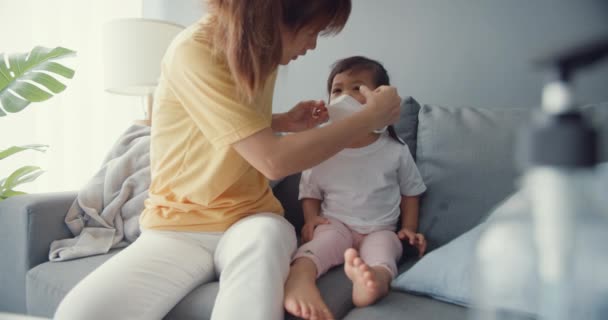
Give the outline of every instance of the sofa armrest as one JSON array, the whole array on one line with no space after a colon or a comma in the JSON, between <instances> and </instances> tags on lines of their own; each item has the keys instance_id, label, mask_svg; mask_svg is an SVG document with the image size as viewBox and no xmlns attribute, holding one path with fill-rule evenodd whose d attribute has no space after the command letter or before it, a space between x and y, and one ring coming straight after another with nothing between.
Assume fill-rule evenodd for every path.
<instances>
[{"instance_id":1,"label":"sofa armrest","mask_svg":"<svg viewBox=\"0 0 608 320\"><path fill-rule=\"evenodd\" d=\"M21 313L25 313L25 281L26 273L32 268L48 260L50 243L54 240L72 237L71 233L64 222L64 218L69 208L77 196L76 192L33 194L13 197L0 202L0 270L0 310Z\"/></svg>"}]
</instances>

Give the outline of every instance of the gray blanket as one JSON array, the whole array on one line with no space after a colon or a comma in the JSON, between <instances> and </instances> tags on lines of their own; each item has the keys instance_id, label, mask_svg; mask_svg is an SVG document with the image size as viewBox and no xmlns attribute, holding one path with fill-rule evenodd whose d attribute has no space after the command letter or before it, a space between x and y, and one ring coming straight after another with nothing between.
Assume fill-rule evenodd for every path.
<instances>
[{"instance_id":1,"label":"gray blanket","mask_svg":"<svg viewBox=\"0 0 608 320\"><path fill-rule=\"evenodd\" d=\"M65 217L65 221L75 238L53 241L50 248L49 261L63 261L93 255L106 253L112 248L124 247L135 240L140 234L138 219L143 208L150 182L150 162L149 158L150 128L146 126L132 125L118 140L102 163L102 167L80 192Z\"/></svg>"}]
</instances>

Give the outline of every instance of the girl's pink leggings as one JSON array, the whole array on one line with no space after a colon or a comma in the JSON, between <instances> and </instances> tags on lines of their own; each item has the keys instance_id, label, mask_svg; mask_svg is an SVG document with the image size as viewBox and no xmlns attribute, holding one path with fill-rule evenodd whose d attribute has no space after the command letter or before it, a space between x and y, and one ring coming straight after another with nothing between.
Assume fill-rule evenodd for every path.
<instances>
[{"instance_id":1,"label":"girl's pink leggings","mask_svg":"<svg viewBox=\"0 0 608 320\"><path fill-rule=\"evenodd\" d=\"M369 234L361 234L350 229L342 223L334 219L330 219L330 224L318 225L314 232L312 240L299 247L292 259L292 262L299 258L304 257L311 259L317 267L317 278L326 272L331 268L344 263L344 253L346 249L351 248L357 249L362 260L371 267L376 266L381 266L386 268L394 278L397 273L397 268L396 263L402 255L402 246L401 241L395 232L390 230L384 230L373 232Z\"/></svg>"}]
</instances>

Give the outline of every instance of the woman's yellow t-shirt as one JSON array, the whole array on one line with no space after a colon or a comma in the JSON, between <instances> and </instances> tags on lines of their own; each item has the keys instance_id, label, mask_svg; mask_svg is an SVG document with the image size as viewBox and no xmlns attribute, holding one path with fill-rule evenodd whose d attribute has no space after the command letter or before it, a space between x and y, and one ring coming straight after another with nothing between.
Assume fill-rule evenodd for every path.
<instances>
[{"instance_id":1,"label":"woman's yellow t-shirt","mask_svg":"<svg viewBox=\"0 0 608 320\"><path fill-rule=\"evenodd\" d=\"M283 208L272 192L267 179L232 148L232 144L272 125L272 101L276 72L270 78L251 104L241 100L225 60L213 54L211 39L205 35L202 21L181 32L169 47L162 62L161 77L155 95L155 106L152 119L151 148L150 152L152 181L149 191L149 197L145 202L145 208L140 217L140 226L145 229L179 230L184 231L224 231L239 219L255 213L268 212L283 214Z\"/></svg>"}]
</instances>

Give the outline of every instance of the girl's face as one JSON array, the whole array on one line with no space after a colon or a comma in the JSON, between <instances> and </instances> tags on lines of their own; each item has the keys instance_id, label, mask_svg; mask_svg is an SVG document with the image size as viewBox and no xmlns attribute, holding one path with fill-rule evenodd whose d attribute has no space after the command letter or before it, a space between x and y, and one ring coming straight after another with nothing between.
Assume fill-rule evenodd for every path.
<instances>
[{"instance_id":1,"label":"girl's face","mask_svg":"<svg viewBox=\"0 0 608 320\"><path fill-rule=\"evenodd\" d=\"M330 102L334 99L344 94L349 95L356 99L359 103L363 104L367 103L365 97L360 93L359 88L363 84L372 91L376 88L372 72L368 70L360 70L356 71L348 70L338 74L334 77L330 94Z\"/></svg>"},{"instance_id":2,"label":"girl's face","mask_svg":"<svg viewBox=\"0 0 608 320\"><path fill-rule=\"evenodd\" d=\"M321 30L313 27L304 27L297 31L293 31L283 26L281 33L283 50L280 65L286 65L300 56L305 55L308 50L314 50L316 47L318 37Z\"/></svg>"}]
</instances>

